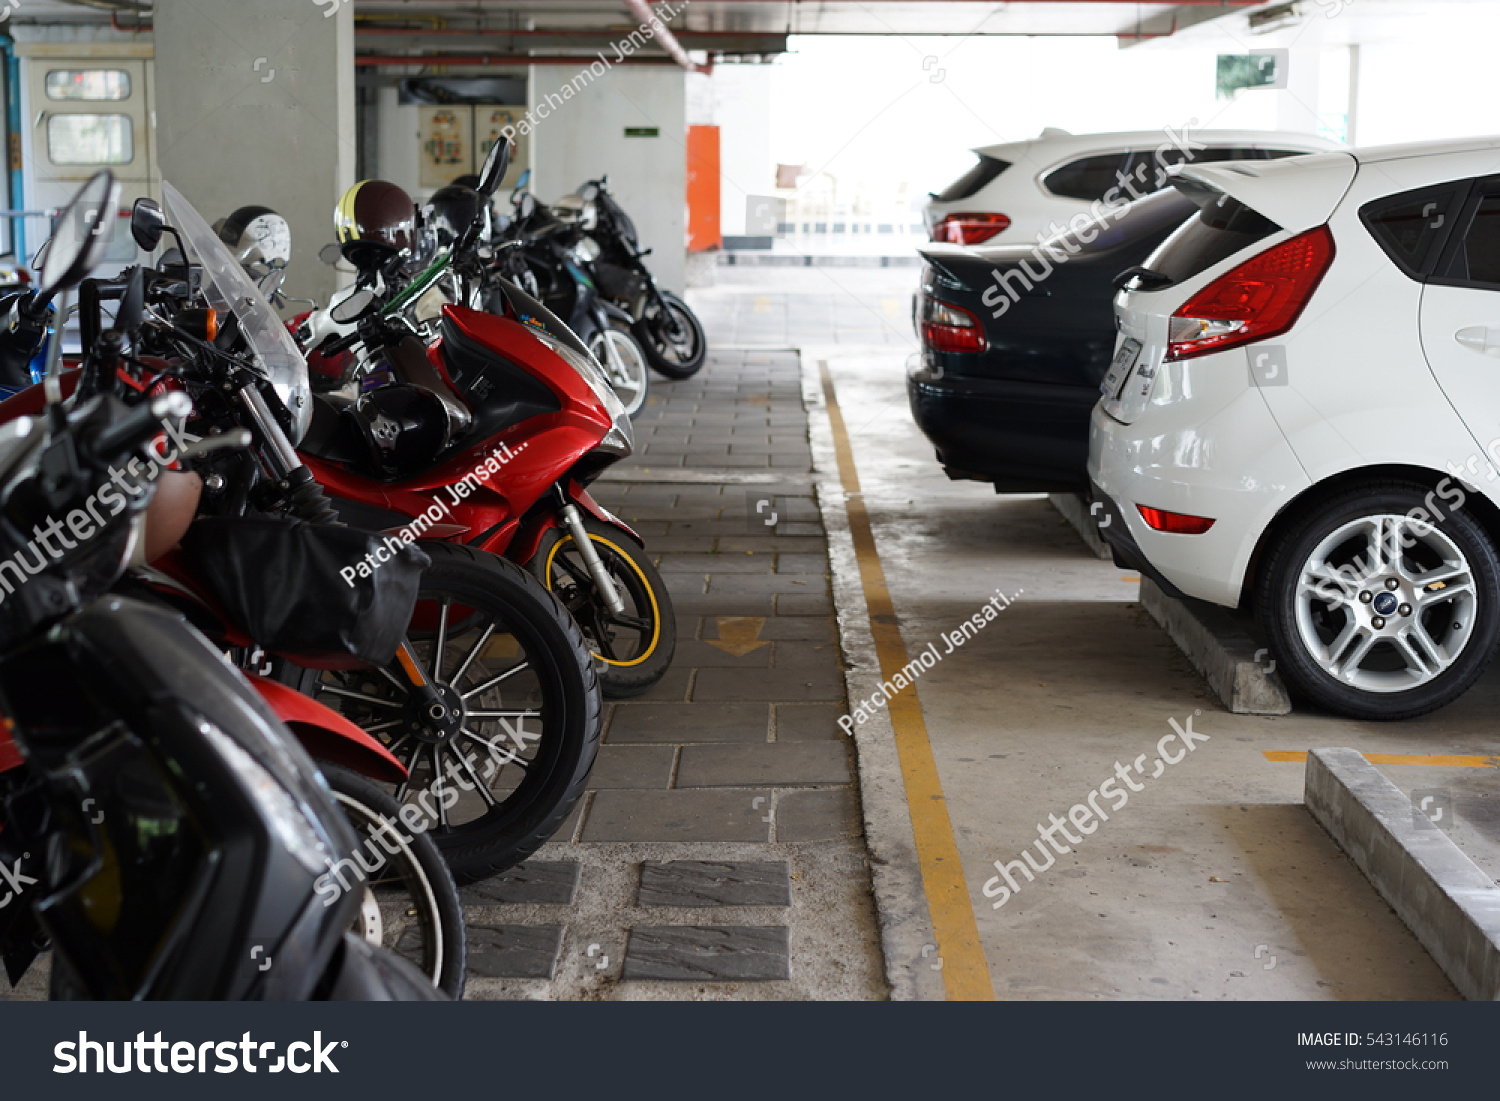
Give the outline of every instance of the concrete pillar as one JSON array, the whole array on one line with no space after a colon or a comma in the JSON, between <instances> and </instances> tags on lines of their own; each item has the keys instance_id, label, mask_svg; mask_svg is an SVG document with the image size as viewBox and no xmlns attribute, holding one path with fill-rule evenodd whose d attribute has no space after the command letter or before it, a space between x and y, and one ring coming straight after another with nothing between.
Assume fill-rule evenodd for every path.
<instances>
[{"instance_id":1,"label":"concrete pillar","mask_svg":"<svg viewBox=\"0 0 1500 1101\"><path fill-rule=\"evenodd\" d=\"M678 293L683 291L686 248L686 127L685 72L674 66L615 66L586 76L565 65L532 66L531 82L533 193L549 203L581 186L586 181L608 174L610 191L635 221L642 247L655 250L645 261L661 286Z\"/></svg>"},{"instance_id":2,"label":"concrete pillar","mask_svg":"<svg viewBox=\"0 0 1500 1101\"><path fill-rule=\"evenodd\" d=\"M290 293L324 299L336 287L337 273L317 261L318 249L333 239L333 216L340 194L355 182L356 156L353 5L332 0L156 0L154 23L158 154L163 178L179 189L211 224L242 205L264 204L286 217L292 229L294 251L286 285Z\"/></svg>"}]
</instances>

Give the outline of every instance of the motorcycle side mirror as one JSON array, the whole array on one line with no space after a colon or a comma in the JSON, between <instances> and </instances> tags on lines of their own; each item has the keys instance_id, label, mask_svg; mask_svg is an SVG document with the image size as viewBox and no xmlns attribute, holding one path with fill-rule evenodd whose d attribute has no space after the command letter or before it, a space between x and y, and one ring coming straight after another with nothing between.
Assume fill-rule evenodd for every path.
<instances>
[{"instance_id":1,"label":"motorcycle side mirror","mask_svg":"<svg viewBox=\"0 0 1500 1101\"><path fill-rule=\"evenodd\" d=\"M108 169L102 169L86 182L60 214L43 263L37 297L38 301L46 301L81 282L103 257L110 243L119 205L120 186Z\"/></svg>"},{"instance_id":2,"label":"motorcycle side mirror","mask_svg":"<svg viewBox=\"0 0 1500 1101\"><path fill-rule=\"evenodd\" d=\"M264 296L269 300L274 300L278 294L285 278L285 269L280 267L272 267L258 280L258 286Z\"/></svg>"},{"instance_id":3,"label":"motorcycle side mirror","mask_svg":"<svg viewBox=\"0 0 1500 1101\"><path fill-rule=\"evenodd\" d=\"M135 202L132 212L131 223L132 236L137 245L145 252L154 252L159 246L167 224L165 215L161 206L149 197L142 197Z\"/></svg>"},{"instance_id":4,"label":"motorcycle side mirror","mask_svg":"<svg viewBox=\"0 0 1500 1101\"><path fill-rule=\"evenodd\" d=\"M477 191L487 197L492 197L498 189L509 167L512 145L510 139L502 135L498 137L489 152L479 176Z\"/></svg>"},{"instance_id":5,"label":"motorcycle side mirror","mask_svg":"<svg viewBox=\"0 0 1500 1101\"><path fill-rule=\"evenodd\" d=\"M376 295L367 288L356 291L341 302L331 308L330 317L336 324L349 324L360 320L370 312L376 301Z\"/></svg>"},{"instance_id":6,"label":"motorcycle side mirror","mask_svg":"<svg viewBox=\"0 0 1500 1101\"><path fill-rule=\"evenodd\" d=\"M530 168L526 168L520 175L515 185L514 189L518 191L524 190L529 185L532 173Z\"/></svg>"},{"instance_id":7,"label":"motorcycle side mirror","mask_svg":"<svg viewBox=\"0 0 1500 1101\"><path fill-rule=\"evenodd\" d=\"M319 261L329 266L336 266L343 256L341 245L335 242L323 246L318 253Z\"/></svg>"}]
</instances>

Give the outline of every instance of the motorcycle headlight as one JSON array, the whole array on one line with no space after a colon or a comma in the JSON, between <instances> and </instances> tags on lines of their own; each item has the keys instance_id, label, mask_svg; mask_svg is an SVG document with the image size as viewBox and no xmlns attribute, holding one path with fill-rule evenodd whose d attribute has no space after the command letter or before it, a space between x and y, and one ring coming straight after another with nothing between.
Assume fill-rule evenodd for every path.
<instances>
[{"instance_id":1,"label":"motorcycle headlight","mask_svg":"<svg viewBox=\"0 0 1500 1101\"><path fill-rule=\"evenodd\" d=\"M633 428L622 403L606 379L600 367L591 357L581 353L534 327L528 326L530 334L545 344L567 362L590 388L610 414L613 427L599 445L603 449L624 458L633 453Z\"/></svg>"}]
</instances>

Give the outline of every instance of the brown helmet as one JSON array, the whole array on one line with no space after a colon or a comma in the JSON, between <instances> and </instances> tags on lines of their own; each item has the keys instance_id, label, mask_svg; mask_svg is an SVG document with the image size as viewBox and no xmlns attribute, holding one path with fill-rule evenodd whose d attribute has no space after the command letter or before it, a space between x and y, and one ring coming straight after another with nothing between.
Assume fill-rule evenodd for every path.
<instances>
[{"instance_id":1,"label":"brown helmet","mask_svg":"<svg viewBox=\"0 0 1500 1101\"><path fill-rule=\"evenodd\" d=\"M345 192L338 204L335 219L336 236L346 258L359 267L378 265L396 253L414 246L416 242L416 207L410 195L396 184L378 180L366 180L358 183Z\"/></svg>"}]
</instances>

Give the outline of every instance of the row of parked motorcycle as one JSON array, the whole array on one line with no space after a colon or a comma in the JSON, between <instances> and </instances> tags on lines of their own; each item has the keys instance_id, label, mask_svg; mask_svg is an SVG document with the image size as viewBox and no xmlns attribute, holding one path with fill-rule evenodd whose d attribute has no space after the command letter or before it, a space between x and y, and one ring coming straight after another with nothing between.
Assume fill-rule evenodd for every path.
<instances>
[{"instance_id":1,"label":"row of parked motorcycle","mask_svg":"<svg viewBox=\"0 0 1500 1101\"><path fill-rule=\"evenodd\" d=\"M12 299L0 363L36 363L38 382L0 404L0 862L0 950L12 985L49 949L54 999L426 999L462 996L466 940L456 884L509 870L554 834L582 795L600 740L601 697L639 694L667 673L676 637L671 601L638 535L591 497L589 484L633 449L630 405L644 404L646 365L685 378L704 362L703 330L686 305L651 280L631 222L600 180L554 210L520 192L508 218L491 209L511 148L499 142L471 185L443 189L421 210L393 184L363 182L339 203L335 262L353 266L354 285L287 324L278 313L290 244L284 222L264 207L239 210L213 228L174 187L134 205L130 232L150 260L107 279L93 275L115 218L120 186L106 170L90 179L59 218L34 288ZM82 352L65 358L60 334L75 312Z\"/></svg>"}]
</instances>

